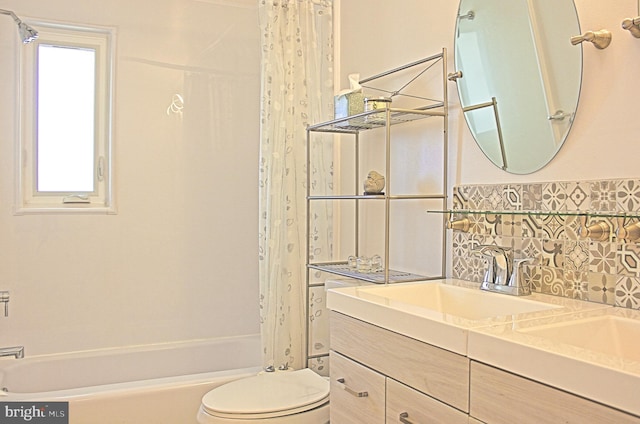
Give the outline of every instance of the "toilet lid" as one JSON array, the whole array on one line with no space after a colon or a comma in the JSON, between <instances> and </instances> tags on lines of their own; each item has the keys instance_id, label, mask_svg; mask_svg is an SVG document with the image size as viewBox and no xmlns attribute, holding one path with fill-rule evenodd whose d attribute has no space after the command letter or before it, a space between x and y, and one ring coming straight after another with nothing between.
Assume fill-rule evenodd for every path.
<instances>
[{"instance_id":1,"label":"toilet lid","mask_svg":"<svg viewBox=\"0 0 640 424\"><path fill-rule=\"evenodd\" d=\"M329 382L308 368L294 371L281 371L261 373L255 376L234 381L215 388L204 396L202 402L203 409L208 413L215 416L229 418L264 418L280 416L303 412L314 408L327 402L329 395Z\"/></svg>"}]
</instances>

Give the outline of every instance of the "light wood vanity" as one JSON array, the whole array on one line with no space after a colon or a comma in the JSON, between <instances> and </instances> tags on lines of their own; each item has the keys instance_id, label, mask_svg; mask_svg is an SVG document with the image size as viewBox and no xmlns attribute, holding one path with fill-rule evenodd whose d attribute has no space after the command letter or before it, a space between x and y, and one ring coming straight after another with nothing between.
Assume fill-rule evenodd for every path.
<instances>
[{"instance_id":1,"label":"light wood vanity","mask_svg":"<svg viewBox=\"0 0 640 424\"><path fill-rule=\"evenodd\" d=\"M494 423L517 424L598 423L640 423L640 418L607 406L470 359L466 356L448 351L332 310L330 319L331 337L331 424L422 423L463 424Z\"/></svg>"},{"instance_id":2,"label":"light wood vanity","mask_svg":"<svg viewBox=\"0 0 640 424\"><path fill-rule=\"evenodd\" d=\"M465 357L332 311L330 320L331 338L330 368L331 372L331 423L336 424L362 423L367 424L404 422L409 423L438 422L452 424L466 424L468 420L469 390L469 360Z\"/></svg>"}]
</instances>

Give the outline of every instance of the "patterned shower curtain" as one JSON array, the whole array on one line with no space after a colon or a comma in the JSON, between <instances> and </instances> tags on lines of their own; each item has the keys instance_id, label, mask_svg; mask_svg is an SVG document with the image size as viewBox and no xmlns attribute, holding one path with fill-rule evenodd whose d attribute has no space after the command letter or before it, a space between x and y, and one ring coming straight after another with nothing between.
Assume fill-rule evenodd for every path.
<instances>
[{"instance_id":1,"label":"patterned shower curtain","mask_svg":"<svg viewBox=\"0 0 640 424\"><path fill-rule=\"evenodd\" d=\"M259 263L261 326L264 366L307 368L305 340L307 318L305 309L306 283L306 128L309 124L329 120L333 112L333 75L332 0L258 0L262 42L261 133L259 227ZM329 143L313 142L312 183L315 190L326 193L331 187L332 150ZM311 226L326 236L317 238L309 248L317 255L330 256L331 210L327 208L313 214Z\"/></svg>"}]
</instances>

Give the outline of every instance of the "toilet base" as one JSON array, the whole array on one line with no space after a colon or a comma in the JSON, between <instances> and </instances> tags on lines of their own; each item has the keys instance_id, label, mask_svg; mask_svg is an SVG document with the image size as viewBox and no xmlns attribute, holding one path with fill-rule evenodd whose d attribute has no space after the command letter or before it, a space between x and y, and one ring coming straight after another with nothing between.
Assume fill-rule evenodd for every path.
<instances>
[{"instance_id":1,"label":"toilet base","mask_svg":"<svg viewBox=\"0 0 640 424\"><path fill-rule=\"evenodd\" d=\"M329 402L328 402L314 409L297 414L261 419L241 419L216 417L209 414L201 407L198 412L197 419L198 424L329 424Z\"/></svg>"}]
</instances>

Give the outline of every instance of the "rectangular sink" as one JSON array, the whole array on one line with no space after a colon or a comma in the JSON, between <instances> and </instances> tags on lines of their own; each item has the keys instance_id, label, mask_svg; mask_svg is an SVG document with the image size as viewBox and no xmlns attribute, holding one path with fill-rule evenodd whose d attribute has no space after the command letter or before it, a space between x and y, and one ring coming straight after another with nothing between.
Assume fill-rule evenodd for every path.
<instances>
[{"instance_id":1,"label":"rectangular sink","mask_svg":"<svg viewBox=\"0 0 640 424\"><path fill-rule=\"evenodd\" d=\"M383 286L361 286L327 290L327 305L330 309L370 323L451 351L465 355L467 350L468 329L551 315L572 312L571 306L577 302L570 299L561 300L557 297L536 294L524 297L518 297L482 291L478 288L469 288L459 286L470 283L460 280L449 279L412 283L394 284Z\"/></svg>"},{"instance_id":2,"label":"rectangular sink","mask_svg":"<svg viewBox=\"0 0 640 424\"><path fill-rule=\"evenodd\" d=\"M507 325L477 328L470 331L468 356L472 359L492 365L531 379L610 406L640 416L640 404L636 390L640 385L640 311L612 307L608 305L584 302L587 308L579 312L517 322Z\"/></svg>"},{"instance_id":3,"label":"rectangular sink","mask_svg":"<svg viewBox=\"0 0 640 424\"><path fill-rule=\"evenodd\" d=\"M415 312L415 307L469 320L481 320L560 308L560 306L502 294L484 292L479 290L445 284L424 284L393 285L385 287L371 287L361 288L359 294L361 298L373 301L378 300L396 308L408 307Z\"/></svg>"},{"instance_id":4,"label":"rectangular sink","mask_svg":"<svg viewBox=\"0 0 640 424\"><path fill-rule=\"evenodd\" d=\"M605 315L601 316L586 318L530 328L519 329L520 332L540 337L560 343L628 360L640 362L640 351L639 347L640 335L640 321L612 315Z\"/></svg>"}]
</instances>

